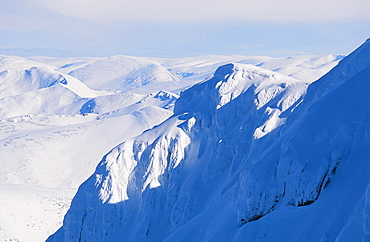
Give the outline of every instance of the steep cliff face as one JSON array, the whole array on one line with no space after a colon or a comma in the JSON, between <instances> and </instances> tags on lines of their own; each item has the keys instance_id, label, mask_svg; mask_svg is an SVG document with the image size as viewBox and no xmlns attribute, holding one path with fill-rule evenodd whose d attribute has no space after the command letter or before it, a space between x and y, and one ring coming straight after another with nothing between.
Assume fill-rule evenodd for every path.
<instances>
[{"instance_id":1,"label":"steep cliff face","mask_svg":"<svg viewBox=\"0 0 370 242\"><path fill-rule=\"evenodd\" d=\"M341 64L307 90L309 84L287 76L246 64L229 64L218 68L213 77L183 92L175 104L174 115L161 124L133 139L120 144L105 156L92 176L80 187L65 218L63 227L50 237L49 241L121 241L166 240L170 241L193 240L218 241L266 239L271 240L278 238L288 241L345 238L368 238L369 229L368 196L369 177L364 171L369 170L370 125L369 118L370 69L366 55L370 48L368 41L343 61L345 67L354 65L362 68L338 69ZM325 224L313 233L306 228L313 228L317 221ZM317 87L325 87L323 94L318 96ZM332 205L336 196L340 199L336 205ZM295 229L287 234L285 228ZM329 75L336 75L336 80L331 79ZM322 218L323 210L326 217Z\"/></svg>"}]
</instances>

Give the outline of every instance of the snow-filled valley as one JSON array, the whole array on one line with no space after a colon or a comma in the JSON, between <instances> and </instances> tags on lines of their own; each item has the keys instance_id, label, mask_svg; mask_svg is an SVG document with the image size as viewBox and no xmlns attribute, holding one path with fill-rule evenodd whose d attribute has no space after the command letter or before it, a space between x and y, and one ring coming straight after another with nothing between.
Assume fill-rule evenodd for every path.
<instances>
[{"instance_id":1,"label":"snow-filled valley","mask_svg":"<svg viewBox=\"0 0 370 242\"><path fill-rule=\"evenodd\" d=\"M101 58L65 58L0 56L0 241L141 241L336 241L370 241L370 109L370 39L364 44L347 57L335 55L276 58L261 56L205 56L182 58L148 58L124 56Z\"/></svg>"}]
</instances>

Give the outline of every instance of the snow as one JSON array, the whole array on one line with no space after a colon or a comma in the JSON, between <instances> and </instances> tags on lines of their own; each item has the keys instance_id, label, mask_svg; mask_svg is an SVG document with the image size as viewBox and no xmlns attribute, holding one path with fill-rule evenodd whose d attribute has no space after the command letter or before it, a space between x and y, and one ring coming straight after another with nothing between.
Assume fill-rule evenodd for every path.
<instances>
[{"instance_id":1,"label":"snow","mask_svg":"<svg viewBox=\"0 0 370 242\"><path fill-rule=\"evenodd\" d=\"M28 185L0 184L0 204L1 208L0 213L0 237L2 241L44 241L47 236L55 231L55 228L62 226L62 218L67 211L70 205L70 201L75 194L75 189L54 189Z\"/></svg>"},{"instance_id":2,"label":"snow","mask_svg":"<svg viewBox=\"0 0 370 242\"><path fill-rule=\"evenodd\" d=\"M69 58L63 59L43 57L24 58L13 56L1 56L0 75L0 191L0 240L43 241L60 227L54 238L74 241L79 238L82 225L84 233L80 235L89 241L114 241L122 238L122 234L133 241L149 238L155 240L178 238L210 239L237 238L238 233L243 234L239 222L242 211L235 213L236 201L234 191L243 175L248 154L270 149L267 140L277 140L297 108L297 113L304 113L306 109L298 109L309 85L338 63L339 56L330 55L321 57L305 56L286 58L235 56L206 56L168 59L115 56L104 58ZM360 221L370 219L362 211L368 207L368 195L362 194L356 204L357 210L351 211L353 219L347 222L341 233L346 238L353 235L352 228ZM286 166L299 168L299 164L291 165L287 160L279 162L280 176L286 176ZM78 187L78 191L61 228L62 220ZM341 154L339 149L332 153L333 158ZM193 228L193 235L185 228ZM214 223L207 222L213 215ZM223 214L218 220L219 210Z\"/></svg>"}]
</instances>

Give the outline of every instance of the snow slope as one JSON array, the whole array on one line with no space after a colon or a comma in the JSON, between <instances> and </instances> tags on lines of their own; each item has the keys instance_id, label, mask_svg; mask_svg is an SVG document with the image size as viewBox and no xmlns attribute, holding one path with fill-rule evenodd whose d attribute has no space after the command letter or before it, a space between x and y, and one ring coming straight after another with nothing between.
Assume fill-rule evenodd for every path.
<instances>
[{"instance_id":1,"label":"snow slope","mask_svg":"<svg viewBox=\"0 0 370 242\"><path fill-rule=\"evenodd\" d=\"M370 43L369 39L357 50L347 57L334 69L307 89L309 83L278 73L247 64L229 64L219 67L212 77L183 92L175 104L174 115L158 126L120 144L103 157L94 174L81 185L64 220L62 227L50 237L49 241L214 241L336 241L369 241L369 196L370 178L368 174L370 163L369 87L370 73L369 57Z\"/></svg>"},{"instance_id":2,"label":"snow slope","mask_svg":"<svg viewBox=\"0 0 370 242\"><path fill-rule=\"evenodd\" d=\"M53 69L53 67L40 63L36 63L16 57L2 57L3 63L4 63L1 69L6 69L0 72L0 98L9 97L53 86L59 84L75 93L81 97L94 97L99 95L99 91L94 91L90 89L85 85L75 78L71 76L63 74ZM21 65L17 63L21 61Z\"/></svg>"},{"instance_id":3,"label":"snow slope","mask_svg":"<svg viewBox=\"0 0 370 242\"><path fill-rule=\"evenodd\" d=\"M27 185L5 184L0 184L0 207L0 235L1 241L44 241L48 234L50 234L54 232L56 228L61 226L61 222L63 217L70 205L70 201L75 193L75 189L58 189L39 187Z\"/></svg>"},{"instance_id":4,"label":"snow slope","mask_svg":"<svg viewBox=\"0 0 370 242\"><path fill-rule=\"evenodd\" d=\"M5 186L11 184L28 184L28 193L24 193L18 189L10 190L2 189L1 193L6 197L6 202L1 203L1 211L9 211L9 217L5 220L0 220L2 229L5 234L3 239L17 238L21 241L44 241L48 235L54 231L61 225L62 217L66 211L77 188L93 171L101 156L124 138L128 138L138 135L144 130L152 127L171 115L173 112L157 107L147 106L132 113L115 117L108 115L101 119L96 115L69 115L57 116L34 115L13 119L0 123L1 134L0 145L1 160L0 181ZM33 222L38 229L29 234L29 229L25 222L30 218L38 218ZM41 195L47 197L39 207L39 189L47 190ZM56 198L47 196L48 189L55 190ZM63 203L62 210L53 208L54 203L58 204ZM9 195L8 192L20 191L18 196ZM53 218L51 223L47 218ZM23 212L19 212L20 205ZM105 138L108 132L109 139ZM25 209L30 206L34 209Z\"/></svg>"}]
</instances>

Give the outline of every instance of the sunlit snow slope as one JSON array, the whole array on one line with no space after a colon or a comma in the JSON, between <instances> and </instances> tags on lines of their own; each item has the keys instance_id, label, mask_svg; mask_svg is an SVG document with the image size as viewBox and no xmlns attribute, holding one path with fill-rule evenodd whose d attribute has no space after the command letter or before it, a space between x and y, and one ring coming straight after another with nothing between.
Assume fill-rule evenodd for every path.
<instances>
[{"instance_id":1,"label":"sunlit snow slope","mask_svg":"<svg viewBox=\"0 0 370 242\"><path fill-rule=\"evenodd\" d=\"M224 65L218 68L212 77L184 91L176 102L173 115L161 124L132 139L123 142L105 155L92 176L81 185L64 220L63 225L49 240L56 241L282 241L368 241L370 237L370 148L370 84L370 39L361 47L345 58L330 72L310 86L305 82L272 70L263 69L254 65L237 63Z\"/></svg>"}]
</instances>

